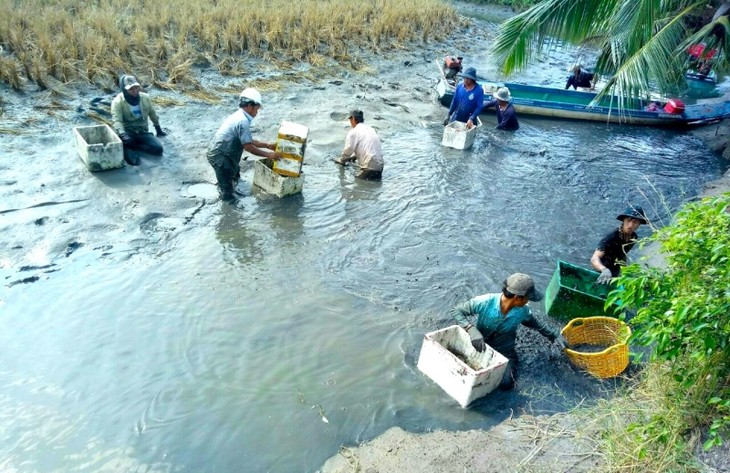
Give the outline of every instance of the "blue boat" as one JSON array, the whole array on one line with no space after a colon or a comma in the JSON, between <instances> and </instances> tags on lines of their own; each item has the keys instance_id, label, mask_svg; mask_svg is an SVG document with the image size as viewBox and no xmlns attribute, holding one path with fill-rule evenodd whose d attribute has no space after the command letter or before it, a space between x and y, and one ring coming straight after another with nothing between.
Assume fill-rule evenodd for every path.
<instances>
[{"instance_id":1,"label":"blue boat","mask_svg":"<svg viewBox=\"0 0 730 473\"><path fill-rule=\"evenodd\" d=\"M691 127L712 124L730 116L730 101L707 102L684 105L681 101L671 100L665 102L637 99L627 99L619 109L619 98L614 96L603 97L596 105L590 105L597 98L597 93L536 86L506 82L497 82L479 79L478 83L482 86L485 93L485 101L492 100L492 94L500 87L508 87L512 97L512 102L518 114L613 123L666 127ZM449 107L455 91L455 80L446 78L443 74L436 88L440 104Z\"/></svg>"}]
</instances>

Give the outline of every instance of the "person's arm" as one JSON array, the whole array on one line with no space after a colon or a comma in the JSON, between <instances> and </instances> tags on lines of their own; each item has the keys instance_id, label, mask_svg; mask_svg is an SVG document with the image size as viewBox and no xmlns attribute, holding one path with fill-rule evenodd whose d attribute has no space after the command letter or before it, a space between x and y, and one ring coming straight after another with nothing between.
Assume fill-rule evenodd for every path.
<instances>
[{"instance_id":1,"label":"person's arm","mask_svg":"<svg viewBox=\"0 0 730 473\"><path fill-rule=\"evenodd\" d=\"M120 94L112 101L111 110L113 126L115 130L120 136L125 133L123 113L124 100L122 95Z\"/></svg>"},{"instance_id":2,"label":"person's arm","mask_svg":"<svg viewBox=\"0 0 730 473\"><path fill-rule=\"evenodd\" d=\"M455 88L455 92L448 112L448 117L451 117L458 107L461 84L460 84Z\"/></svg>"},{"instance_id":3,"label":"person's arm","mask_svg":"<svg viewBox=\"0 0 730 473\"><path fill-rule=\"evenodd\" d=\"M356 159L354 155L357 143L357 138L355 132L355 127L348 132L345 141L345 145L340 157L336 161L341 164L343 164L349 161Z\"/></svg>"},{"instance_id":4,"label":"person's arm","mask_svg":"<svg viewBox=\"0 0 730 473\"><path fill-rule=\"evenodd\" d=\"M269 152L264 150L264 148L275 149L275 145L262 142L254 141L253 142L245 143L243 146L246 151L252 154L262 157L275 160L280 158L281 154L275 151Z\"/></svg>"},{"instance_id":5,"label":"person's arm","mask_svg":"<svg viewBox=\"0 0 730 473\"><path fill-rule=\"evenodd\" d=\"M140 93L141 98L144 102L149 117L153 124L156 129L160 128L160 124L158 116L155 111L153 106L151 100L147 94Z\"/></svg>"},{"instance_id":6,"label":"person's arm","mask_svg":"<svg viewBox=\"0 0 730 473\"><path fill-rule=\"evenodd\" d=\"M488 109L497 105L497 100L495 99L493 99L489 101L484 101L483 104L481 111Z\"/></svg>"},{"instance_id":7,"label":"person's arm","mask_svg":"<svg viewBox=\"0 0 730 473\"><path fill-rule=\"evenodd\" d=\"M552 342L560 336L560 331L540 318L536 317L530 310L530 318L523 322L522 324L527 327L534 329L547 338Z\"/></svg>"},{"instance_id":8,"label":"person's arm","mask_svg":"<svg viewBox=\"0 0 730 473\"><path fill-rule=\"evenodd\" d=\"M471 300L464 302L459 304L451 309L449 313L451 317L455 320L457 324L466 329L469 326L473 325L476 321L477 314L474 310Z\"/></svg>"},{"instance_id":9,"label":"person's arm","mask_svg":"<svg viewBox=\"0 0 730 473\"><path fill-rule=\"evenodd\" d=\"M602 263L601 259L604 257L605 253L602 249L596 249L591 257L590 262L594 269L600 272L608 268Z\"/></svg>"}]
</instances>

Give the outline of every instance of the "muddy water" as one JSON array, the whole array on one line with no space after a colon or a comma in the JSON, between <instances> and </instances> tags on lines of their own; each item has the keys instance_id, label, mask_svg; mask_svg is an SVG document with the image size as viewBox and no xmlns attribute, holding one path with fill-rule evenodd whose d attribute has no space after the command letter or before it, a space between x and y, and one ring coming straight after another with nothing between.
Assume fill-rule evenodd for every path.
<instances>
[{"instance_id":1,"label":"muddy water","mask_svg":"<svg viewBox=\"0 0 730 473\"><path fill-rule=\"evenodd\" d=\"M231 109L230 103L213 106L197 103L159 111L170 132L163 159L144 157L142 167L91 175L82 168L68 139L70 127L91 124L75 116L36 125L43 135L2 137L1 273L4 283L0 293L0 456L4 469L20 471L314 471L342 445L367 440L394 425L413 430L485 428L525 409L537 413L567 410L585 398L607 395L616 382L598 382L572 369L558 349L530 331L520 334L521 375L516 392L494 393L468 411L462 409L415 368L423 333L450 324L447 309L472 296L497 289L511 271L530 272L544 289L559 259L585 266L599 238L617 223L614 217L629 202L643 205L660 225L679 204L697 194L703 183L721 176L727 166L690 136L672 131L521 118L521 130L512 134L493 130L494 116L488 116L472 150L464 152L440 147L444 110L428 97L434 74L432 58L462 48L479 58L479 43L466 40L418 54L405 53L396 63L376 62L380 73L350 76L314 88L297 85L266 94L268 101L256 124L256 138L271 139L281 117L311 126L303 195L280 200L251 189L252 169L247 164L239 190L244 194L238 207L223 206L214 198L213 173L201 157L208 139ZM351 168L341 169L329 161L342 148L347 110L357 104L383 137L386 165L383 182L355 182ZM33 102L4 100L19 121ZM550 79L539 67L534 76Z\"/></svg>"},{"instance_id":2,"label":"muddy water","mask_svg":"<svg viewBox=\"0 0 730 473\"><path fill-rule=\"evenodd\" d=\"M599 391L595 383L575 375L553 350L541 345L536 356L528 355L518 394L497 394L472 410L462 410L414 368L423 332L449 324L446 312L456 301L497 288L503 276L514 271L529 271L544 288L558 258L585 265L599 236L614 225L613 215L629 200L651 207L650 215L665 216L660 203L673 207L723 171L723 165L691 138L664 131L523 119L521 132L508 135L485 128L470 152L441 148L438 127L414 128L388 143L386 173L382 183L355 182L350 169L341 170L328 163L308 165L304 195L280 201L248 190L242 208L220 207L207 225L189 229L177 237L174 251L161 255L136 254L127 259L99 260L91 249L79 248L65 275L7 289L0 329L2 440L0 446L7 465L25 465L26 471L100 471L312 471L341 445L368 439L394 424L413 429L486 427L532 402L547 411L562 409L576 398ZM536 398L532 392L550 393L556 389L565 402Z\"/></svg>"}]
</instances>

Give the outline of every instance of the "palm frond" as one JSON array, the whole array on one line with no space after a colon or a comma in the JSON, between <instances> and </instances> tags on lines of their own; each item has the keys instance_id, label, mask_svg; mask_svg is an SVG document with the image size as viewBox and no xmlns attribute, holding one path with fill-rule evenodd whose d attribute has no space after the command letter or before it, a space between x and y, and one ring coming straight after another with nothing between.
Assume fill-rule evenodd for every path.
<instances>
[{"instance_id":1,"label":"palm frond","mask_svg":"<svg viewBox=\"0 0 730 473\"><path fill-rule=\"evenodd\" d=\"M545 0L522 13L508 20L501 25L494 45L494 55L499 69L507 75L526 66L534 56L562 41L579 44L589 38L601 37L606 29L605 22L615 7L616 0Z\"/></svg>"},{"instance_id":2,"label":"palm frond","mask_svg":"<svg viewBox=\"0 0 730 473\"><path fill-rule=\"evenodd\" d=\"M597 100L610 93L620 97L619 109L633 97L647 97L651 90L657 89L661 92L673 91L682 80L684 57L675 53L686 35L684 19L697 5L692 5L675 15L671 15L655 23L659 29L648 41L635 51L625 51L626 56L618 59L616 71L596 98ZM615 37L610 45L618 49L626 46L615 44L621 42ZM619 57L624 53L616 52L614 56Z\"/></svg>"},{"instance_id":3,"label":"palm frond","mask_svg":"<svg viewBox=\"0 0 730 473\"><path fill-rule=\"evenodd\" d=\"M730 21L727 16L723 15L716 20L708 24L682 42L675 53L687 58L687 52L690 47L696 44L704 43L706 52L716 48L718 50L712 59L712 66L718 74L727 73L730 69Z\"/></svg>"}]
</instances>

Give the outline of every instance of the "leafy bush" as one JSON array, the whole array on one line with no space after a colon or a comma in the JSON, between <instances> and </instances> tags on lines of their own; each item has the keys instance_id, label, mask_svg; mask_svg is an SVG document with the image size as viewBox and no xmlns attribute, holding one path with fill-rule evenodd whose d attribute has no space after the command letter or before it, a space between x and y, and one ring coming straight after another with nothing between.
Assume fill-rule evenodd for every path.
<instances>
[{"instance_id":1,"label":"leafy bush","mask_svg":"<svg viewBox=\"0 0 730 473\"><path fill-rule=\"evenodd\" d=\"M643 436L664 430L667 424L676 425L674 421L679 417L685 430L709 426L709 438L704 445L706 449L722 443L720 434L730 423L730 192L720 196L688 204L676 215L673 223L657 231L647 240L658 242L666 256L666 267L655 268L634 264L627 266L615 283L617 288L608 295L607 307L615 302L621 311L635 310L637 315L630 321L634 328L632 342L652 347L652 360L666 365L676 383L674 388L665 391L665 416L655 416L653 420L637 429ZM665 435L656 437L660 442Z\"/></svg>"}]
</instances>

